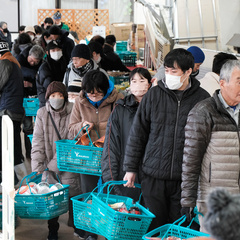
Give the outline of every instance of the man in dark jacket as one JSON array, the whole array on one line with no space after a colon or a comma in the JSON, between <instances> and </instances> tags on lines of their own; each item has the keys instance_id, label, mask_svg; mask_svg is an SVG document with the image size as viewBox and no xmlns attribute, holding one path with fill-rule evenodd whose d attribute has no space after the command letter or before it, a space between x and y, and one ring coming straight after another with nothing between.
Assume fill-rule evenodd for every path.
<instances>
[{"instance_id":1,"label":"man in dark jacket","mask_svg":"<svg viewBox=\"0 0 240 240\"><path fill-rule=\"evenodd\" d=\"M220 72L220 90L216 90L213 96L197 104L189 113L185 130L185 141L182 171L182 195L181 200L182 210L187 216L190 222L192 215L192 209L197 205L198 211L205 215L207 211L206 204L207 195L213 188L220 187L224 188L233 194L240 194L239 182L240 170L240 159L239 154L240 150L239 127L240 93L240 60L229 60L223 66ZM205 231L202 227L202 217L199 216L201 231Z\"/></svg>"},{"instance_id":2,"label":"man in dark jacket","mask_svg":"<svg viewBox=\"0 0 240 240\"><path fill-rule=\"evenodd\" d=\"M171 50L164 59L165 73L165 78L161 81L159 81L157 86L150 89L143 98L133 121L126 147L124 163L124 170L126 173L124 180L129 181L124 185L128 187L133 187L136 174L141 165L144 176L141 183L143 196L145 204L156 217L151 223L150 230L178 219L181 215L180 211L182 162L184 141L184 129L189 111L193 108L195 104L204 99L210 97L208 93L200 87L200 83L191 75L194 64L194 60L192 54L182 48Z\"/></svg>"},{"instance_id":3,"label":"man in dark jacket","mask_svg":"<svg viewBox=\"0 0 240 240\"><path fill-rule=\"evenodd\" d=\"M21 68L24 80L24 97L26 98L30 96L37 95L36 80L36 78L37 72L42 62L44 54L42 47L35 45L34 47L30 46L25 49L21 52L17 58L21 66ZM26 157L30 159L31 145L29 139L27 135L32 134L33 132L32 116L27 116L24 118L23 125L23 130L25 138Z\"/></svg>"},{"instance_id":4,"label":"man in dark jacket","mask_svg":"<svg viewBox=\"0 0 240 240\"><path fill-rule=\"evenodd\" d=\"M103 47L104 58L103 59L101 62L101 66L104 70L108 71L117 70L125 72L129 72L130 71L123 63L120 58L114 51L114 46L116 43L116 39L114 35L109 35L107 36L105 41L106 41Z\"/></svg>"},{"instance_id":5,"label":"man in dark jacket","mask_svg":"<svg viewBox=\"0 0 240 240\"><path fill-rule=\"evenodd\" d=\"M67 63L62 53L62 49L61 48L57 43L56 41L51 41L47 46L47 54L46 61L42 63L42 64L39 69L37 76L36 82L37 88L37 92L39 100L40 108L45 105L46 102L45 97L46 91L49 84L54 81L63 82L63 80L67 65Z\"/></svg>"},{"instance_id":6,"label":"man in dark jacket","mask_svg":"<svg viewBox=\"0 0 240 240\"><path fill-rule=\"evenodd\" d=\"M67 62L68 64L69 62L71 57L71 53L75 45L73 40L68 37L69 33L69 32L65 30L61 30L58 26L54 25L49 29L49 33L52 39L53 40L57 42L60 47L61 47L63 52L63 56L64 56Z\"/></svg>"},{"instance_id":7,"label":"man in dark jacket","mask_svg":"<svg viewBox=\"0 0 240 240\"><path fill-rule=\"evenodd\" d=\"M9 50L8 43L6 42L0 41L0 93L1 91L0 100L0 123L1 123L3 115L8 115L13 122L14 134L14 164L15 166L22 163L22 154L20 133L21 131L21 123L24 115L23 102L23 79L20 67L20 65L16 59L12 55ZM0 138L0 166L2 171L2 136ZM0 124L0 136L1 136L1 130L2 124Z\"/></svg>"}]
</instances>

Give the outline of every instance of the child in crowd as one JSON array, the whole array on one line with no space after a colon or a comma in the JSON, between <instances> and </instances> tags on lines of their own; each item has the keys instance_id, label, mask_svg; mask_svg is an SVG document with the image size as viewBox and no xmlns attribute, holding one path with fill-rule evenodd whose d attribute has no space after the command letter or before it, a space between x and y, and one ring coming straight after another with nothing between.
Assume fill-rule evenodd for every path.
<instances>
[{"instance_id":1,"label":"child in crowd","mask_svg":"<svg viewBox=\"0 0 240 240\"><path fill-rule=\"evenodd\" d=\"M135 68L130 74L130 85L131 95L126 96L124 99L119 99L116 104L116 106L113 111L109 118L107 127L103 153L102 158L102 177L104 182L115 180L122 180L125 174L123 170L123 159L127 140L134 117L137 110L140 102L145 94L151 86L151 76L148 70L143 68ZM118 195L127 196L132 198L139 201L140 190L136 188L132 189L126 188L122 186L114 186L114 193ZM135 182L140 182L137 178Z\"/></svg>"},{"instance_id":2,"label":"child in crowd","mask_svg":"<svg viewBox=\"0 0 240 240\"><path fill-rule=\"evenodd\" d=\"M90 129L95 129L98 133L100 137L105 136L107 122L116 101L123 97L122 94L118 93L114 86L112 82L108 80L107 76L102 72L98 70L92 70L87 72L83 79L82 84L82 89L79 96L75 100L73 108L70 119L69 130L72 135L76 136L82 127L88 124L90 127ZM97 185L99 177L97 176L82 174L80 174L81 178L81 184L83 193L91 192ZM90 136L93 142L98 139L97 133L93 130L94 131L90 131ZM87 240L91 240L98 239L96 235L90 233L86 233ZM80 137L83 133L82 131Z\"/></svg>"},{"instance_id":3,"label":"child in crowd","mask_svg":"<svg viewBox=\"0 0 240 240\"><path fill-rule=\"evenodd\" d=\"M57 174L62 184L69 184L69 197L81 194L80 179L79 175L80 174L60 171L57 166L56 147L55 141L62 139L71 139L72 137L67 128L69 121L72 108L72 103L69 103L65 85L61 82L53 81L48 87L46 93L46 105L38 110L33 135L31 156L32 160L31 164L33 172L43 173L42 181L46 181L51 184L58 183ZM49 231L48 240L58 240L58 230L59 228L58 217L48 220L48 225ZM69 225L71 225L73 221L72 201L70 199L69 204ZM80 235L78 234L83 230L75 229L75 234ZM47 168L50 170L48 171L42 172Z\"/></svg>"}]
</instances>

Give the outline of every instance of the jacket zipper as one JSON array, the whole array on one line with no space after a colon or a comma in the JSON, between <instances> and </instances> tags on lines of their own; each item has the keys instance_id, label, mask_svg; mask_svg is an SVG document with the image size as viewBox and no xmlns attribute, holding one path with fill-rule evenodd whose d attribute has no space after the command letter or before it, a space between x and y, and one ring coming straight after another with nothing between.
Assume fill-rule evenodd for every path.
<instances>
[{"instance_id":1,"label":"jacket zipper","mask_svg":"<svg viewBox=\"0 0 240 240\"><path fill-rule=\"evenodd\" d=\"M209 184L211 181L211 163L210 161L209 168Z\"/></svg>"},{"instance_id":2,"label":"jacket zipper","mask_svg":"<svg viewBox=\"0 0 240 240\"><path fill-rule=\"evenodd\" d=\"M98 125L97 129L96 129L100 137L99 128L99 117L98 112L99 114L98 109L96 109L97 119L97 127Z\"/></svg>"},{"instance_id":3,"label":"jacket zipper","mask_svg":"<svg viewBox=\"0 0 240 240\"><path fill-rule=\"evenodd\" d=\"M174 138L173 152L172 156L171 169L171 174L170 179L172 179L173 175L173 167L175 154L176 142L177 130L179 115L179 113L181 102L179 99L178 102L177 115L175 127Z\"/></svg>"}]
</instances>

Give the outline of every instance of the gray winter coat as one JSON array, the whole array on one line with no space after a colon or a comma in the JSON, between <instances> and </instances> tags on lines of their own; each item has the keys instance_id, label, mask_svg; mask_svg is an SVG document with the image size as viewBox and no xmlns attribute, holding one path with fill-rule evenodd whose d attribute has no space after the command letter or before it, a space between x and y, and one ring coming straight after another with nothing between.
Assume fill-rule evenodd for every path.
<instances>
[{"instance_id":1,"label":"gray winter coat","mask_svg":"<svg viewBox=\"0 0 240 240\"><path fill-rule=\"evenodd\" d=\"M76 195L81 194L80 180L80 175L77 173L59 171L57 165L56 146L55 141L59 140L56 132L51 121L48 111L51 113L57 128L59 132L62 139L73 139L68 130L68 126L71 112L72 108L72 103L66 102L64 108L59 112L54 111L50 106L49 102L47 100L46 106L41 108L38 110L34 130L32 144L31 158L32 160L32 172L41 172L47 168L51 171L43 173L43 180L47 179L49 183L57 183L56 172L59 177L62 184L69 184L69 195L72 196Z\"/></svg>"},{"instance_id":2,"label":"gray winter coat","mask_svg":"<svg viewBox=\"0 0 240 240\"><path fill-rule=\"evenodd\" d=\"M219 90L217 90L212 97L205 100L196 105L189 114L185 130L185 143L182 170L182 194L181 203L183 207L192 207L196 206L196 201L203 202L205 201L208 194L213 188L220 187L224 188L233 194L239 194L240 190L239 186L240 166L240 156L239 127L234 120L222 105L218 97Z\"/></svg>"}]
</instances>

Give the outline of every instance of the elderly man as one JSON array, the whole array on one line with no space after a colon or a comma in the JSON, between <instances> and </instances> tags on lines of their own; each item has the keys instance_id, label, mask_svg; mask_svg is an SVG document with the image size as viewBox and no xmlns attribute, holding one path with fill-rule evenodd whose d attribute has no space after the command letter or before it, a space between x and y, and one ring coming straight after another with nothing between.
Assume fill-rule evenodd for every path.
<instances>
[{"instance_id":1,"label":"elderly man","mask_svg":"<svg viewBox=\"0 0 240 240\"><path fill-rule=\"evenodd\" d=\"M216 90L213 96L199 103L193 108L189 114L185 130L185 142L182 171L182 192L181 196L182 214L186 214L189 221L192 216L192 209L197 205L198 209L201 213L206 214L206 199L207 195L213 188L222 187L234 194L240 192L239 182L240 170L240 159L239 154L240 150L239 133L240 87L240 60L229 60L223 66L220 72L220 90ZM202 218L199 216L201 230L204 231L202 227Z\"/></svg>"},{"instance_id":2,"label":"elderly man","mask_svg":"<svg viewBox=\"0 0 240 240\"><path fill-rule=\"evenodd\" d=\"M41 46L35 45L34 47L30 46L25 49L18 55L17 59L20 63L23 76L24 80L24 96L25 98L30 96L37 95L36 80L36 78L37 72L42 62L44 56L44 52ZM23 124L23 131L25 134L25 138L26 158L30 158L31 145L28 137L26 136L33 133L33 130L32 117L25 117Z\"/></svg>"},{"instance_id":3,"label":"elderly man","mask_svg":"<svg viewBox=\"0 0 240 240\"><path fill-rule=\"evenodd\" d=\"M91 56L90 49L87 45L83 44L79 44L74 47L74 48L71 54L72 61L69 63L64 76L64 82L63 82L66 86L67 87L69 86L74 82L79 84L77 85L81 87L83 78L88 71L98 69L101 71L108 77L108 75L103 69L99 68L99 67L96 62L91 59Z\"/></svg>"}]
</instances>

